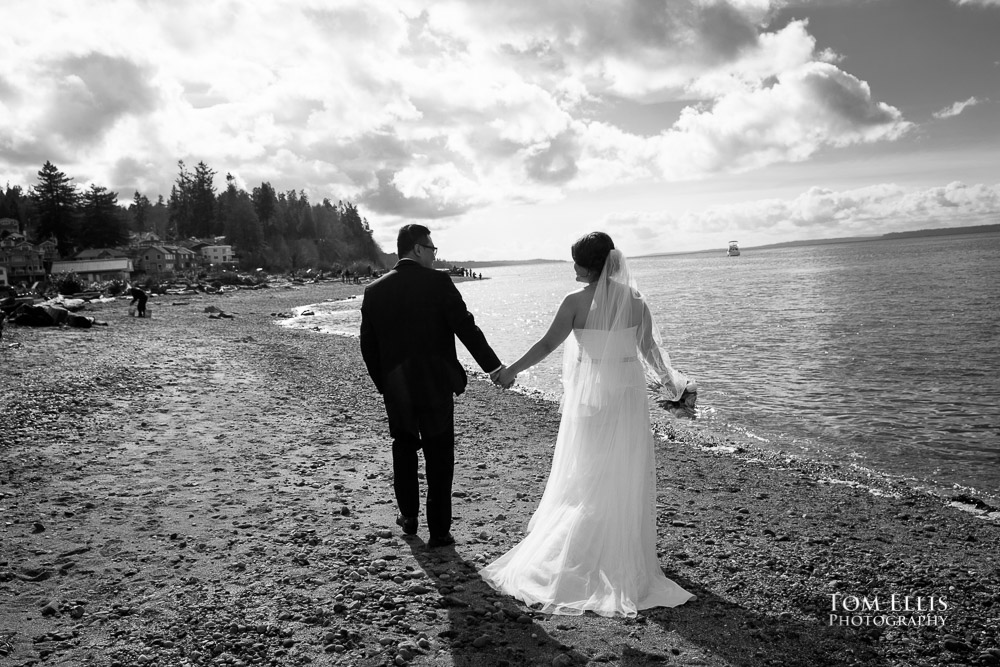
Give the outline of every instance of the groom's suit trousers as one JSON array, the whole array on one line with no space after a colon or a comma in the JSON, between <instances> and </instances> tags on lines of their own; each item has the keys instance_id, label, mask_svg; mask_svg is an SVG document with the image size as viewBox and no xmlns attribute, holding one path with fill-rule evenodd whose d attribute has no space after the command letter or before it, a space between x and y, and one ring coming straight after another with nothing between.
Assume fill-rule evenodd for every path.
<instances>
[{"instance_id":1,"label":"groom's suit trousers","mask_svg":"<svg viewBox=\"0 0 1000 667\"><path fill-rule=\"evenodd\" d=\"M389 425L390 435L393 439L393 483L398 507L402 516L413 517L419 516L420 500L418 451L423 451L427 491L426 500L426 512L428 531L432 537L449 534L452 519L451 498L455 456L454 403L450 393L431 403L423 401L417 406L404 387L396 386L390 381L384 396Z\"/></svg>"}]
</instances>

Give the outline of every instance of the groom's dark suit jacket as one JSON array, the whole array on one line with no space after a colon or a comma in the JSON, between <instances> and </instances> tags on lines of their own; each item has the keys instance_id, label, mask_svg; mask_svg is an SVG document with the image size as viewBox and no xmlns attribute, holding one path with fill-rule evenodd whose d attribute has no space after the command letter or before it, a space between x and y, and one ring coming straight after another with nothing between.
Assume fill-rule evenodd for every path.
<instances>
[{"instance_id":1,"label":"groom's dark suit jacket","mask_svg":"<svg viewBox=\"0 0 1000 667\"><path fill-rule=\"evenodd\" d=\"M366 288L363 301L360 346L367 369L379 392L389 398L399 398L418 406L430 407L452 402L452 396L463 393L467 383L465 370L457 359L455 337L459 338L482 369L489 373L502 365L465 305L460 293L448 275L422 266L413 260L401 260L385 275Z\"/></svg>"}]
</instances>

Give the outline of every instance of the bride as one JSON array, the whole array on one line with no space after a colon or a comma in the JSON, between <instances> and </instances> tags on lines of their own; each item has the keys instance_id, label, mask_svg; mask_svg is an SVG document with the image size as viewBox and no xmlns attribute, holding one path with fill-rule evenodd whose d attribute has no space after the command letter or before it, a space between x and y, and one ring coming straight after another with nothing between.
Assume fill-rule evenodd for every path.
<instances>
[{"instance_id":1,"label":"bride","mask_svg":"<svg viewBox=\"0 0 1000 667\"><path fill-rule=\"evenodd\" d=\"M667 401L677 401L695 391L693 383L671 367L668 356L660 347L658 333L642 295L638 292L624 257L607 234L595 232L578 239L571 248L578 280L587 286L565 296L547 333L499 377L499 384L506 387L520 373L543 359L565 341L562 416L551 469L544 494L521 542L479 572L492 587L546 613L577 615L589 610L604 616L635 616L638 610L661 606L674 607L695 597L664 576L657 559L655 525L655 464L647 395L647 381L656 384Z\"/></svg>"}]
</instances>

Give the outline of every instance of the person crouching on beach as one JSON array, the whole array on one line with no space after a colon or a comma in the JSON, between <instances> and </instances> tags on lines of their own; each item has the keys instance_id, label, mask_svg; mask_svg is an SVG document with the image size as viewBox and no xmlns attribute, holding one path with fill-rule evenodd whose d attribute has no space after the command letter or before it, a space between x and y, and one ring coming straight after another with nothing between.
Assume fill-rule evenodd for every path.
<instances>
[{"instance_id":1,"label":"person crouching on beach","mask_svg":"<svg viewBox=\"0 0 1000 667\"><path fill-rule=\"evenodd\" d=\"M129 288L128 292L133 298L130 304L130 308L134 306L137 312L137 316L141 318L145 317L146 309L146 304L148 300L148 295L145 291L134 285Z\"/></svg>"}]
</instances>

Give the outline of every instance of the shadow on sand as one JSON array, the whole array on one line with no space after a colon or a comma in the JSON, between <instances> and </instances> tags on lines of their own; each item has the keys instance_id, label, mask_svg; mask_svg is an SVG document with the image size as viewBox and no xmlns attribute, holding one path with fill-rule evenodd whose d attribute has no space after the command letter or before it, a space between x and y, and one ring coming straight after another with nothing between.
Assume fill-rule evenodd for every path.
<instances>
[{"instance_id":1,"label":"shadow on sand","mask_svg":"<svg viewBox=\"0 0 1000 667\"><path fill-rule=\"evenodd\" d=\"M571 649L549 635L535 620L539 615L510 598L499 595L482 580L478 573L479 566L463 558L453 547L429 550L422 540L411 537L408 541L414 557L427 576L428 585L435 588L442 596L442 612L447 614L447 629L430 638L445 647L450 659L447 663L459 667L521 666L538 664L551 665L560 655L569 653ZM577 661L584 656L576 655ZM566 658L572 662L573 655Z\"/></svg>"},{"instance_id":2,"label":"shadow on sand","mask_svg":"<svg viewBox=\"0 0 1000 667\"><path fill-rule=\"evenodd\" d=\"M641 642L623 641L616 651L598 659L623 667L636 667L671 663L749 666L814 667L853 665L876 667L889 664L880 658L862 635L810 621L772 617L726 600L675 573L664 570L666 575L697 595L698 600L678 608L646 610L633 619L600 619L591 613L583 617L564 617L573 625L585 618L624 626L657 624L665 636L672 636L687 655L675 656L668 647L652 650ZM458 666L582 665L598 656L573 649L550 635L537 621L545 617L509 597L498 594L477 575L480 566L463 558L454 548L427 549L423 541L415 538L408 541L414 557L427 576L428 586L435 588L442 596L441 614L446 614L447 629L430 638L441 646L448 656L443 662ZM691 653L702 653L702 660ZM696 651L684 649L685 644Z\"/></svg>"},{"instance_id":3,"label":"shadow on sand","mask_svg":"<svg viewBox=\"0 0 1000 667\"><path fill-rule=\"evenodd\" d=\"M637 620L641 623L657 623L665 633L670 633L697 647L714 662L744 667L772 665L784 667L829 667L847 665L862 665L872 667L890 664L878 656L864 636L851 630L822 625L821 609L817 608L815 621L776 617L731 602L664 567L664 574L698 596L697 600L676 609L653 609L642 612ZM660 656L623 656L622 665L645 665L664 661Z\"/></svg>"}]
</instances>

